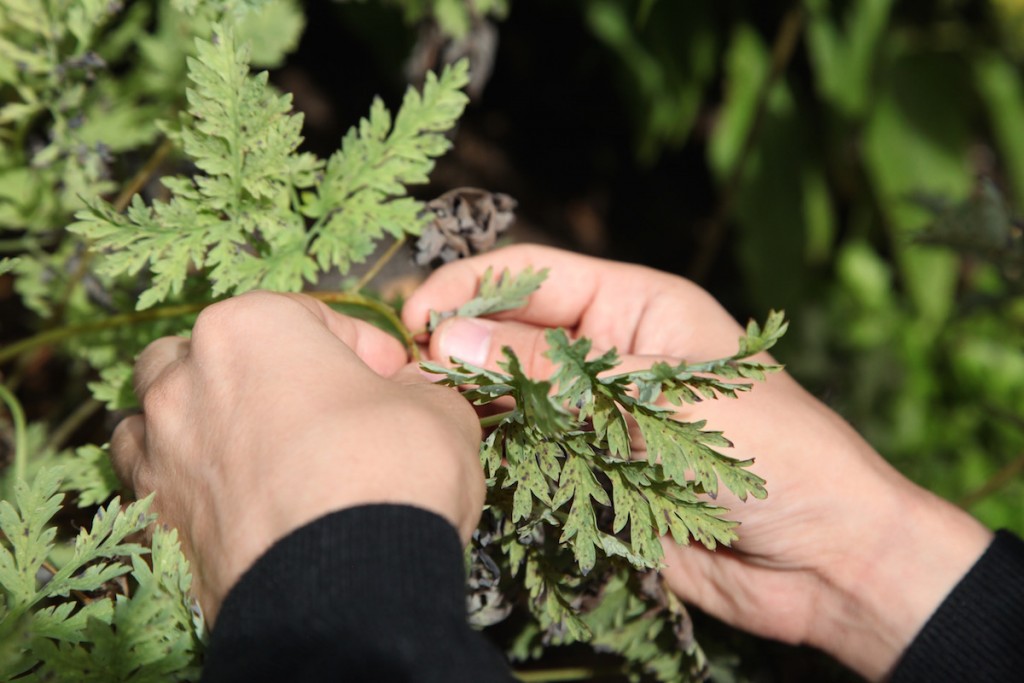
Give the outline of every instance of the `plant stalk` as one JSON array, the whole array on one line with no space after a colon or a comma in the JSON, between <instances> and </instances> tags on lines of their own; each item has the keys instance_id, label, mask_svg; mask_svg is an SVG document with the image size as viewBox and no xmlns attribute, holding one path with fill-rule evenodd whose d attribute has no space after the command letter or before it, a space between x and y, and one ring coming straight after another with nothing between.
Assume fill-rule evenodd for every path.
<instances>
[{"instance_id":1,"label":"plant stalk","mask_svg":"<svg viewBox=\"0 0 1024 683\"><path fill-rule=\"evenodd\" d=\"M496 426L508 417L514 413L514 411L507 411L487 416L480 418L480 426L485 429L491 427Z\"/></svg>"},{"instance_id":2,"label":"plant stalk","mask_svg":"<svg viewBox=\"0 0 1024 683\"><path fill-rule=\"evenodd\" d=\"M412 359L418 361L420 360L420 353L412 334L391 307L372 298L353 292L334 292L312 291L304 293L325 303L346 304L364 308L380 315L392 326Z\"/></svg>"},{"instance_id":3,"label":"plant stalk","mask_svg":"<svg viewBox=\"0 0 1024 683\"><path fill-rule=\"evenodd\" d=\"M103 407L103 403L94 399L88 399L76 408L53 432L44 446L43 451L51 450L55 452L59 451L68 440L87 420Z\"/></svg>"},{"instance_id":4,"label":"plant stalk","mask_svg":"<svg viewBox=\"0 0 1024 683\"><path fill-rule=\"evenodd\" d=\"M61 341L82 334L131 325L154 320L177 317L197 312L212 302L183 304L119 314L84 323L55 327L18 341L0 349L0 363L8 361L36 348Z\"/></svg>"},{"instance_id":5,"label":"plant stalk","mask_svg":"<svg viewBox=\"0 0 1024 683\"><path fill-rule=\"evenodd\" d=\"M514 671L513 673L516 678L524 683L552 683L570 681L586 681L593 680L597 674L596 670L580 667L578 668L569 668L528 671Z\"/></svg>"},{"instance_id":6,"label":"plant stalk","mask_svg":"<svg viewBox=\"0 0 1024 683\"><path fill-rule=\"evenodd\" d=\"M15 444L14 459L14 468L15 480L24 480L26 475L28 451L27 442L27 428L25 416L22 406L14 394L0 383L0 399L7 407L11 415L14 429L14 440Z\"/></svg>"},{"instance_id":7,"label":"plant stalk","mask_svg":"<svg viewBox=\"0 0 1024 683\"><path fill-rule=\"evenodd\" d=\"M154 320L179 317L198 312L215 301L181 304L119 314L84 323L62 326L46 330L0 349L0 363L4 363L38 347L58 342L83 334L137 324ZM327 303L347 304L373 311L380 315L392 325L413 359L419 360L419 350L411 334L391 308L373 299L357 294L337 292L306 292L307 295Z\"/></svg>"},{"instance_id":8,"label":"plant stalk","mask_svg":"<svg viewBox=\"0 0 1024 683\"><path fill-rule=\"evenodd\" d=\"M396 239L388 249L360 279L350 291L356 293L364 289L400 249L406 243L406 234L400 238Z\"/></svg>"}]
</instances>

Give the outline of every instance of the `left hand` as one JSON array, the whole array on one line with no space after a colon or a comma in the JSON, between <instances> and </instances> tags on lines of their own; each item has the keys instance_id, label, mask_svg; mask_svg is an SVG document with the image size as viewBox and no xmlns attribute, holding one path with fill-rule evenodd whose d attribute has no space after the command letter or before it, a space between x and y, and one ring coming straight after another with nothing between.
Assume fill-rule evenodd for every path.
<instances>
[{"instance_id":1,"label":"left hand","mask_svg":"<svg viewBox=\"0 0 1024 683\"><path fill-rule=\"evenodd\" d=\"M135 388L144 412L123 421L112 436L112 459L119 476L141 496L157 491L154 507L162 522L179 529L183 550L192 563L196 594L211 624L227 592L260 555L286 534L332 511L370 503L397 503L421 507L448 519L466 543L480 518L485 490L478 454L481 427L473 410L455 391L428 382L414 365L407 365L405 351L397 341L374 327L336 313L322 303L305 296L255 292L210 306L198 316L191 339L168 337L152 342L136 360Z\"/></svg>"},{"instance_id":2,"label":"left hand","mask_svg":"<svg viewBox=\"0 0 1024 683\"><path fill-rule=\"evenodd\" d=\"M730 508L729 518L742 523L733 547L709 553L697 544L679 546L667 539L664 575L672 591L711 614L746 631L791 643L808 643L825 650L867 678L882 679L929 616L990 543L993 534L966 513L904 478L840 417L798 385L788 373L778 371L734 400L708 400L675 409L679 420L707 420L707 429L723 431L735 445L727 453L740 459L758 458L752 470L767 480L768 498L742 503L723 489L716 502ZM516 352L527 376L549 378L554 364L545 354L547 328L564 326L572 337L590 337L595 355L616 346L623 362L618 370L649 367L655 361L707 360L732 355L742 329L710 295L691 282L641 266L617 263L532 245L518 245L449 264L437 270L406 302L402 317L411 329L423 328L430 310L452 310L474 295L486 270L520 272L527 266L551 268L549 278L524 307L483 320L448 319L429 338L428 356L443 364L451 355L494 370L506 344ZM765 353L755 360L772 363Z\"/></svg>"}]
</instances>

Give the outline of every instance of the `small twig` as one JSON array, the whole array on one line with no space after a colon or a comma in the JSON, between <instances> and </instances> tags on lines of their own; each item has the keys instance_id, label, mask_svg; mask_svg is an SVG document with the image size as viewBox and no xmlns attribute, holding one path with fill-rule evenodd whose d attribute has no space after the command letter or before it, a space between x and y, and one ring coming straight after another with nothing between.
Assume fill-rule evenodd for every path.
<instances>
[{"instance_id":1,"label":"small twig","mask_svg":"<svg viewBox=\"0 0 1024 683\"><path fill-rule=\"evenodd\" d=\"M970 508L1006 486L1013 480L1024 472L1024 452L1000 469L980 487L960 499L959 506L965 509Z\"/></svg>"},{"instance_id":2,"label":"small twig","mask_svg":"<svg viewBox=\"0 0 1024 683\"><path fill-rule=\"evenodd\" d=\"M23 252L37 245L48 246L54 243L52 239L43 240L34 236L31 239L26 237L0 240L0 253L14 253Z\"/></svg>"},{"instance_id":3,"label":"small twig","mask_svg":"<svg viewBox=\"0 0 1024 683\"><path fill-rule=\"evenodd\" d=\"M82 603L86 605L91 604L94 600L82 591L78 590L72 590L71 593ZM41 566L53 575L57 574L59 570L54 564L47 560L44 560L41 564Z\"/></svg>"},{"instance_id":4,"label":"small twig","mask_svg":"<svg viewBox=\"0 0 1024 683\"><path fill-rule=\"evenodd\" d=\"M1021 416L997 406L989 404L985 404L984 409L985 411L1010 423L1017 429L1024 431L1024 417Z\"/></svg>"},{"instance_id":5,"label":"small twig","mask_svg":"<svg viewBox=\"0 0 1024 683\"><path fill-rule=\"evenodd\" d=\"M124 187L112 203L113 209L119 213L125 211L134 195L138 193L149 181L162 162L173 149L173 144L170 139L165 139L154 151L145 164Z\"/></svg>"},{"instance_id":6,"label":"small twig","mask_svg":"<svg viewBox=\"0 0 1024 683\"><path fill-rule=\"evenodd\" d=\"M112 207L118 214L126 210L131 200L147 183L163 161L173 148L173 144L169 139L165 139L154 151L142 168L134 175L122 189L112 203ZM82 255L75 270L70 277L61 300L57 304L54 309L53 320L60 320L65 309L75 288L86 275L94 257L94 252L86 250Z\"/></svg>"},{"instance_id":7,"label":"small twig","mask_svg":"<svg viewBox=\"0 0 1024 683\"><path fill-rule=\"evenodd\" d=\"M769 98L774 86L789 64L804 26L805 14L798 4L789 10L782 22L773 45L771 66L758 94L754 117L728 175L717 208L709 221L700 247L690 264L687 273L690 279L701 283L707 276L724 239L728 220L732 212L753 149L762 127L768 108Z\"/></svg>"},{"instance_id":8,"label":"small twig","mask_svg":"<svg viewBox=\"0 0 1024 683\"><path fill-rule=\"evenodd\" d=\"M350 291L358 293L366 287L381 270L401 248L406 243L406 236L404 235L400 238L396 239L388 249L366 273L359 280Z\"/></svg>"},{"instance_id":9,"label":"small twig","mask_svg":"<svg viewBox=\"0 0 1024 683\"><path fill-rule=\"evenodd\" d=\"M59 451L67 440L77 431L79 427L103 407L102 402L90 398L77 407L53 432L47 441L43 449L44 451L51 450L55 452Z\"/></svg>"}]
</instances>

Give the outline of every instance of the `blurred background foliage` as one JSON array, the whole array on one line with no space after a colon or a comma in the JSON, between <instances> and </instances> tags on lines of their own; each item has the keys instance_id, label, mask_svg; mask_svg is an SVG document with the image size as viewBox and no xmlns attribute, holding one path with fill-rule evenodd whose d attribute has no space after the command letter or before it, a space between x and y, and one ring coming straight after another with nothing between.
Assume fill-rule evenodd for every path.
<instances>
[{"instance_id":1,"label":"blurred background foliage","mask_svg":"<svg viewBox=\"0 0 1024 683\"><path fill-rule=\"evenodd\" d=\"M804 0L800 2L625 0L459 2L469 13L440 21L457 40L427 39L424 27L401 20L452 11L446 0L392 0L387 3L342 3L309 10L331 14L330 33L340 25L375 66L368 83L401 83L425 64L455 53L470 53L482 81L457 136L455 152L434 177L439 185L474 184L511 193L520 200L521 232L600 255L636 261L692 277L713 291L740 319L782 306L795 323L778 354L800 380L852 422L892 462L919 483L962 505L989 525L1024 532L1024 259L1015 209L1024 206L1024 1L1011 0ZM312 20L294 64L316 77L318 21ZM346 73L321 80L322 93L338 107L357 90Z\"/></svg>"}]
</instances>

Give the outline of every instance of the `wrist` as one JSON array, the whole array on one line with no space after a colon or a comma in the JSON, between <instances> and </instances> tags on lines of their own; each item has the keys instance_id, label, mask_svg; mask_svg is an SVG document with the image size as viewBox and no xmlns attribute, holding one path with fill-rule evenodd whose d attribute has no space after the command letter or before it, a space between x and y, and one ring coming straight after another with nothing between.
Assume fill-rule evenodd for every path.
<instances>
[{"instance_id":1,"label":"wrist","mask_svg":"<svg viewBox=\"0 0 1024 683\"><path fill-rule=\"evenodd\" d=\"M873 505L867 520L863 507L860 512L859 532L846 536L851 542L821 574L827 586L810 639L811 644L825 651L870 680L881 680L892 670L903 652L942 602L990 544L993 534L964 511L930 493L905 482L899 482L895 492L886 503Z\"/></svg>"}]
</instances>

